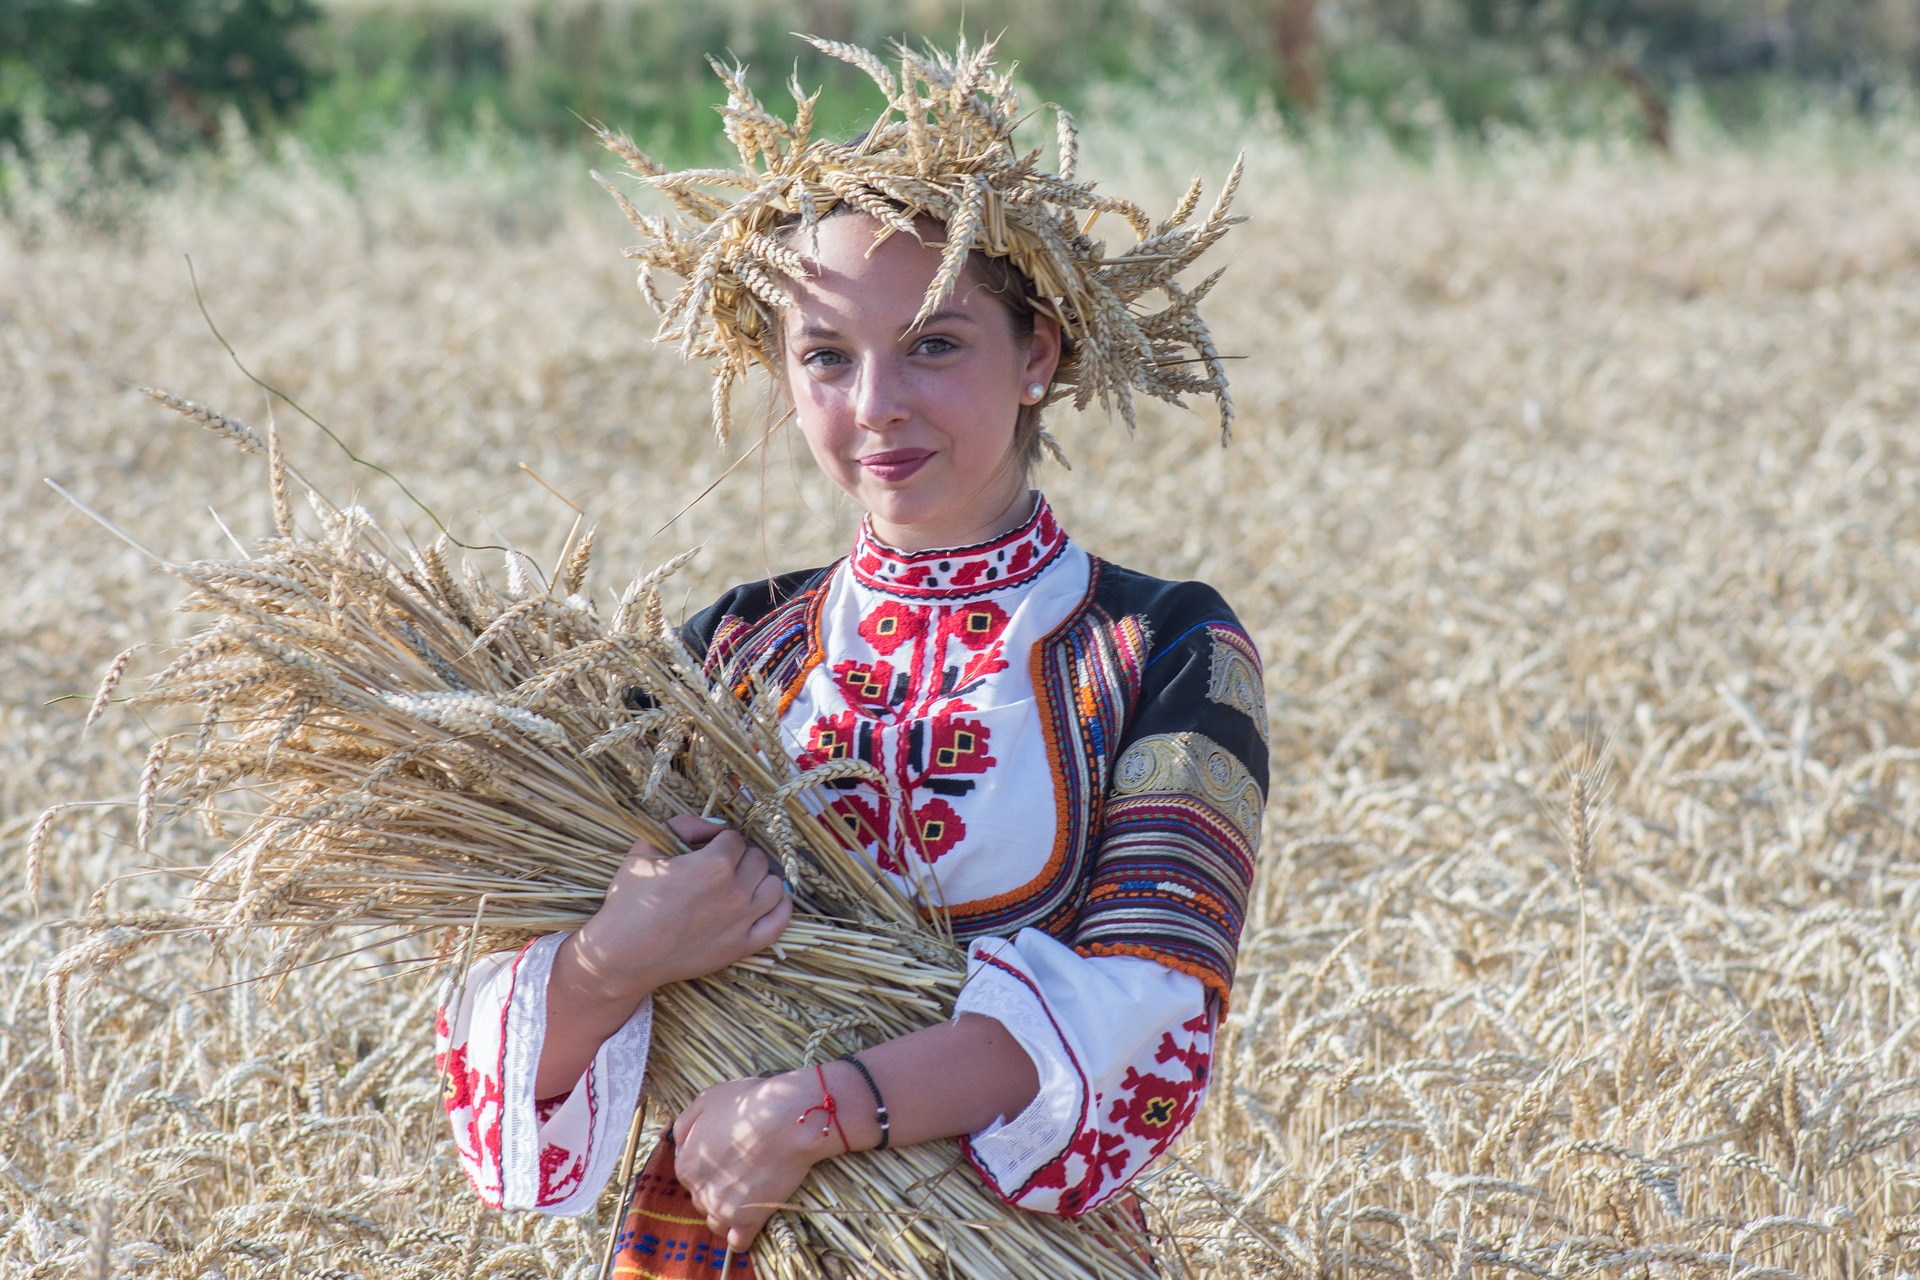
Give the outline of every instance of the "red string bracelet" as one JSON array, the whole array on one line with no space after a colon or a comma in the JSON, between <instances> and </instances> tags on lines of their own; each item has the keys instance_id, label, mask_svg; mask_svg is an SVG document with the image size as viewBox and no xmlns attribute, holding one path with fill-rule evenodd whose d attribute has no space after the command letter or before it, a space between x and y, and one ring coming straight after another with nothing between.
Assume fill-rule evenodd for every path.
<instances>
[{"instance_id":1,"label":"red string bracelet","mask_svg":"<svg viewBox=\"0 0 1920 1280\"><path fill-rule=\"evenodd\" d=\"M823 1065L816 1065L816 1073L823 1095L823 1102L810 1107L797 1118L796 1124L804 1124L814 1111L824 1111L829 1118L820 1131L824 1137L830 1130L837 1132L842 1143L844 1152L850 1154L851 1146L838 1117L837 1104L825 1081Z\"/></svg>"}]
</instances>

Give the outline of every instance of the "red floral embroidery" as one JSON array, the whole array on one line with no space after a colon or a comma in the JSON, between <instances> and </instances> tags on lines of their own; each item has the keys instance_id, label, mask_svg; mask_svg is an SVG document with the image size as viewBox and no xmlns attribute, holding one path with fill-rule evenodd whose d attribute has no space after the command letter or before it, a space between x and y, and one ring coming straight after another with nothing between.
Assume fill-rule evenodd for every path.
<instances>
[{"instance_id":1,"label":"red floral embroidery","mask_svg":"<svg viewBox=\"0 0 1920 1280\"><path fill-rule=\"evenodd\" d=\"M936 862L953 848L965 835L966 825L956 810L943 799L935 799L920 806L914 811L915 841L918 854L922 861L929 864ZM885 867L887 860L883 857L881 865Z\"/></svg>"},{"instance_id":2,"label":"red floral embroidery","mask_svg":"<svg viewBox=\"0 0 1920 1280\"><path fill-rule=\"evenodd\" d=\"M943 711L926 722L928 738L927 772L940 775L984 773L998 763L988 752L990 733L983 721L955 717Z\"/></svg>"},{"instance_id":3,"label":"red floral embroidery","mask_svg":"<svg viewBox=\"0 0 1920 1280\"><path fill-rule=\"evenodd\" d=\"M538 1204L555 1204L577 1189L584 1178L586 1162L584 1157L556 1144L548 1143L541 1148L538 1159L539 1167Z\"/></svg>"},{"instance_id":4,"label":"red floral embroidery","mask_svg":"<svg viewBox=\"0 0 1920 1280\"><path fill-rule=\"evenodd\" d=\"M1126 1132L1149 1140L1157 1152L1188 1126L1196 1109L1198 1087L1192 1080L1178 1081L1151 1074L1142 1074L1130 1065L1121 1083L1122 1095L1116 1099L1108 1114L1108 1121L1120 1123Z\"/></svg>"},{"instance_id":5,"label":"red floral embroidery","mask_svg":"<svg viewBox=\"0 0 1920 1280\"><path fill-rule=\"evenodd\" d=\"M894 670L885 660L869 663L846 659L833 667L834 678L842 695L855 710L876 714L885 712L891 705L890 692L894 683Z\"/></svg>"},{"instance_id":6,"label":"red floral embroidery","mask_svg":"<svg viewBox=\"0 0 1920 1280\"><path fill-rule=\"evenodd\" d=\"M498 1173L501 1159L501 1115L504 1099L501 1083L495 1076L471 1067L465 1045L459 1045L439 1057L439 1065L443 1076L445 1106L454 1127L457 1149L469 1164Z\"/></svg>"},{"instance_id":7,"label":"red floral embroidery","mask_svg":"<svg viewBox=\"0 0 1920 1280\"><path fill-rule=\"evenodd\" d=\"M1093 1092L1082 1126L1059 1155L1040 1168L1009 1200L1025 1208L1067 1214L1083 1213L1114 1197L1147 1164L1165 1150L1192 1121L1203 1098L1210 1064L1214 1013L1209 1009L1162 1034L1154 1051L1128 1066L1114 1090ZM997 1175L975 1157L976 1164L998 1190ZM1151 1068L1156 1063L1174 1064L1171 1071L1162 1075Z\"/></svg>"},{"instance_id":8,"label":"red floral embroidery","mask_svg":"<svg viewBox=\"0 0 1920 1280\"><path fill-rule=\"evenodd\" d=\"M958 848L971 823L977 833L983 822L979 788L1000 762L992 752L990 730L1010 708L1030 705L1015 688L1004 698L986 682L1012 669L1006 653L1016 596L999 594L1032 583L1065 553L1069 544L1043 502L1022 528L973 547L907 553L885 547L864 527L851 559L854 617L836 612L828 625L839 630L833 658L789 724L801 768L858 758L884 772L884 783L846 782L825 800L822 818L842 841L891 874L906 876L915 860L930 864Z\"/></svg>"},{"instance_id":9,"label":"red floral embroidery","mask_svg":"<svg viewBox=\"0 0 1920 1280\"><path fill-rule=\"evenodd\" d=\"M972 650L981 650L998 643L1004 634L1009 618L1004 609L993 601L979 601L956 608L944 617L941 624L941 638L956 641Z\"/></svg>"},{"instance_id":10,"label":"red floral embroidery","mask_svg":"<svg viewBox=\"0 0 1920 1280\"><path fill-rule=\"evenodd\" d=\"M844 794L829 804L821 816L822 822L829 827L849 850L857 852L880 848L879 863L882 870L893 872L901 869L888 852L891 823L891 807L885 798L873 795L869 789Z\"/></svg>"},{"instance_id":11,"label":"red floral embroidery","mask_svg":"<svg viewBox=\"0 0 1920 1280\"><path fill-rule=\"evenodd\" d=\"M1212 1023L1210 1014L1203 1013L1181 1025L1180 1029L1193 1037L1183 1045L1177 1042L1171 1032L1163 1033L1154 1061L1162 1063L1176 1061L1186 1067L1196 1082L1204 1083L1211 1058Z\"/></svg>"},{"instance_id":12,"label":"red floral embroidery","mask_svg":"<svg viewBox=\"0 0 1920 1280\"><path fill-rule=\"evenodd\" d=\"M990 541L965 548L902 553L876 541L870 526L864 524L851 561L852 574L864 585L919 598L963 598L973 593L1016 585L1039 572L1064 549L1067 541L1044 501L1033 519L1019 528Z\"/></svg>"},{"instance_id":13,"label":"red floral embroidery","mask_svg":"<svg viewBox=\"0 0 1920 1280\"><path fill-rule=\"evenodd\" d=\"M810 728L806 747L796 760L800 769L810 769L829 762L854 758L857 753L858 720L854 712L848 711L818 717Z\"/></svg>"},{"instance_id":14,"label":"red floral embroidery","mask_svg":"<svg viewBox=\"0 0 1920 1280\"><path fill-rule=\"evenodd\" d=\"M858 633L882 656L891 656L903 645L923 638L927 633L928 614L926 609L913 607L899 602L889 601L861 619L858 625Z\"/></svg>"},{"instance_id":15,"label":"red floral embroidery","mask_svg":"<svg viewBox=\"0 0 1920 1280\"><path fill-rule=\"evenodd\" d=\"M444 1107L450 1114L473 1106L473 1085L476 1077L470 1070L465 1046L460 1046L436 1057L436 1065L442 1076ZM447 1037L445 1016L443 1012L438 1019L438 1033L443 1040Z\"/></svg>"},{"instance_id":16,"label":"red floral embroidery","mask_svg":"<svg viewBox=\"0 0 1920 1280\"><path fill-rule=\"evenodd\" d=\"M1033 1188L1061 1190L1058 1199L1059 1212L1066 1215L1077 1214L1097 1200L1110 1177L1119 1177L1128 1163L1125 1138L1090 1127L1081 1131L1063 1152L1035 1175L1028 1185Z\"/></svg>"}]
</instances>

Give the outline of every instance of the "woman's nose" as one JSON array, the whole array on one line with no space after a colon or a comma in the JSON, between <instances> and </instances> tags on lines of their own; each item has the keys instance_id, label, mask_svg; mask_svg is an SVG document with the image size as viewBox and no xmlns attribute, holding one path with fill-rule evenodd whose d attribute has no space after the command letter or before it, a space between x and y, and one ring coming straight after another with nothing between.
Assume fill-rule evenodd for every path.
<instances>
[{"instance_id":1,"label":"woman's nose","mask_svg":"<svg viewBox=\"0 0 1920 1280\"><path fill-rule=\"evenodd\" d=\"M855 418L857 426L869 430L884 430L905 421L909 416L905 384L885 360L868 360L863 363L855 393Z\"/></svg>"}]
</instances>

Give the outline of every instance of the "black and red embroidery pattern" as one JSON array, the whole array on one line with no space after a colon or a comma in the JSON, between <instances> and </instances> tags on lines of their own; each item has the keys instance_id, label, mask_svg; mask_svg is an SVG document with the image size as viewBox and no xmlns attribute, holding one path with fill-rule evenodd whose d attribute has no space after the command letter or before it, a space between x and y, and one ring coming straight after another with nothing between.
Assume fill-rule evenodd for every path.
<instances>
[{"instance_id":1,"label":"black and red embroidery pattern","mask_svg":"<svg viewBox=\"0 0 1920 1280\"><path fill-rule=\"evenodd\" d=\"M888 780L885 789L849 782L821 817L852 849L868 854L883 871L913 879L922 868L933 868L969 835L969 814L996 765L992 705L999 693L989 683L1011 671L1008 647L1009 611L996 599L1033 582L1058 559L1068 543L1044 502L1026 524L1002 538L970 548L909 555L883 546L865 529L850 561L858 613L838 657L805 697L812 718L800 732L799 766L806 768L853 758L877 767Z\"/></svg>"},{"instance_id":2,"label":"black and red embroidery pattern","mask_svg":"<svg viewBox=\"0 0 1920 1280\"><path fill-rule=\"evenodd\" d=\"M1023 526L1002 537L967 547L915 553L900 552L880 542L864 527L850 563L857 582L902 598L917 600L952 600L975 596L1033 579L1064 551L1068 541L1044 500Z\"/></svg>"}]
</instances>

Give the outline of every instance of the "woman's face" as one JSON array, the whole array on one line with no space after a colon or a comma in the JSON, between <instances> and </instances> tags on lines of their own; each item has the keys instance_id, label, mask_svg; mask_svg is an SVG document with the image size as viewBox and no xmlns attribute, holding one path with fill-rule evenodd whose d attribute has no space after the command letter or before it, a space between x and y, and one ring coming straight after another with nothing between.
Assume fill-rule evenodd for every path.
<instances>
[{"instance_id":1,"label":"woman's face","mask_svg":"<svg viewBox=\"0 0 1920 1280\"><path fill-rule=\"evenodd\" d=\"M1059 356L1059 330L1050 317L1038 316L1031 340L1018 339L1008 309L968 271L941 307L919 327L911 327L941 260L941 248L898 233L875 245L876 223L865 214L847 213L820 222L811 278L793 282L794 305L781 313L784 375L809 449L822 471L872 515L875 534L890 545L909 551L979 542L1018 525L1027 515L1025 476L1014 448L1015 419L1032 383L1048 384ZM929 241L943 234L938 223L920 222Z\"/></svg>"}]
</instances>

